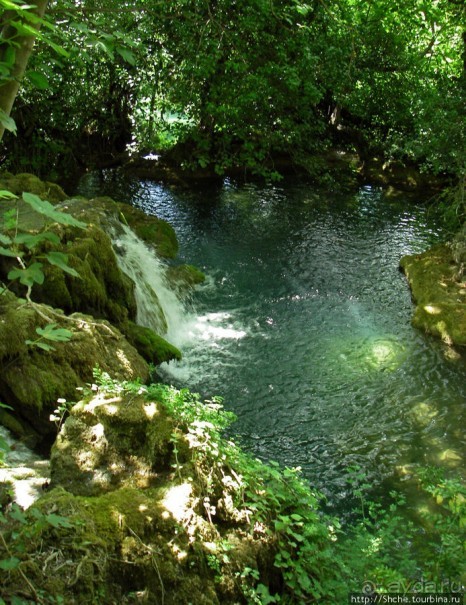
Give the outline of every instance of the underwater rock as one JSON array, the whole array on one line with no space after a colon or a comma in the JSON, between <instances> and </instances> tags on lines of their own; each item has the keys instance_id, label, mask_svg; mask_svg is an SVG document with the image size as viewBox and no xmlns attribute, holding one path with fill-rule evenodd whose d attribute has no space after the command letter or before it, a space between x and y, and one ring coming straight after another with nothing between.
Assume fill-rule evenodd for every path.
<instances>
[{"instance_id":1,"label":"underwater rock","mask_svg":"<svg viewBox=\"0 0 466 605\"><path fill-rule=\"evenodd\" d=\"M400 260L400 266L408 280L416 307L412 321L414 326L426 332L442 339L447 345L466 347L466 284L459 266L455 261L451 246L445 244L435 246L421 254L405 256Z\"/></svg>"}]
</instances>

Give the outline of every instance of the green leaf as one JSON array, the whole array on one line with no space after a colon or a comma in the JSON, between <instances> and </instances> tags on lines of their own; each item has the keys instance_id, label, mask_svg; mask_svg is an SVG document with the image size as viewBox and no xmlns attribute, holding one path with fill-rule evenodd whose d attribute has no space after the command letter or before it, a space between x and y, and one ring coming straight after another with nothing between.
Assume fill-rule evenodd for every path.
<instances>
[{"instance_id":1,"label":"green leaf","mask_svg":"<svg viewBox=\"0 0 466 605\"><path fill-rule=\"evenodd\" d=\"M53 265L57 266L65 272L75 277L80 277L79 273L74 269L68 265L68 255L56 251L52 251L46 255L47 260Z\"/></svg>"},{"instance_id":2,"label":"green leaf","mask_svg":"<svg viewBox=\"0 0 466 605\"><path fill-rule=\"evenodd\" d=\"M56 528L64 527L65 528L70 528L74 526L65 517L53 514L48 514L45 518L47 522L51 525Z\"/></svg>"},{"instance_id":3,"label":"green leaf","mask_svg":"<svg viewBox=\"0 0 466 605\"><path fill-rule=\"evenodd\" d=\"M6 190L0 190L0 198L3 199L18 199L18 196L17 196L11 192Z\"/></svg>"},{"instance_id":4,"label":"green leaf","mask_svg":"<svg viewBox=\"0 0 466 605\"><path fill-rule=\"evenodd\" d=\"M49 241L57 246L60 242L60 239L58 235L54 233L50 232L46 232L34 235L27 233L18 234L13 240L15 244L24 244L28 249L32 249L39 244L45 241Z\"/></svg>"},{"instance_id":5,"label":"green leaf","mask_svg":"<svg viewBox=\"0 0 466 605\"><path fill-rule=\"evenodd\" d=\"M131 65L136 65L136 59L134 55L131 51L126 48L122 47L116 47L117 52L125 61Z\"/></svg>"},{"instance_id":6,"label":"green leaf","mask_svg":"<svg viewBox=\"0 0 466 605\"><path fill-rule=\"evenodd\" d=\"M54 350L56 349L52 346L46 343L44 343L39 340L33 341L29 339L25 341L25 344L29 346L33 346L43 349L41 350L50 351Z\"/></svg>"},{"instance_id":7,"label":"green leaf","mask_svg":"<svg viewBox=\"0 0 466 605\"><path fill-rule=\"evenodd\" d=\"M16 557L11 557L7 559L0 560L0 569L4 570L5 571L10 571L16 569L19 565L21 561Z\"/></svg>"},{"instance_id":8,"label":"green leaf","mask_svg":"<svg viewBox=\"0 0 466 605\"><path fill-rule=\"evenodd\" d=\"M57 324L47 324L45 328L36 327L36 333L38 334L43 338L53 341L60 342L67 342L72 338L73 334L71 331L63 328L56 328Z\"/></svg>"},{"instance_id":9,"label":"green leaf","mask_svg":"<svg viewBox=\"0 0 466 605\"><path fill-rule=\"evenodd\" d=\"M2 247L0 247L0 255L10 257L16 258L22 255L15 252L10 249Z\"/></svg>"},{"instance_id":10,"label":"green leaf","mask_svg":"<svg viewBox=\"0 0 466 605\"><path fill-rule=\"evenodd\" d=\"M21 523L22 524L26 524L27 520L25 514L17 504L13 504L11 509L10 516L13 519Z\"/></svg>"},{"instance_id":11,"label":"green leaf","mask_svg":"<svg viewBox=\"0 0 466 605\"><path fill-rule=\"evenodd\" d=\"M86 228L86 224L76 219L70 214L58 211L50 202L43 200L36 195L25 191L22 195L24 201L32 207L37 212L60 224L82 228Z\"/></svg>"},{"instance_id":12,"label":"green leaf","mask_svg":"<svg viewBox=\"0 0 466 605\"><path fill-rule=\"evenodd\" d=\"M27 76L31 82L34 86L36 88L40 90L45 90L49 88L49 82L46 76L36 71L28 71Z\"/></svg>"},{"instance_id":13,"label":"green leaf","mask_svg":"<svg viewBox=\"0 0 466 605\"><path fill-rule=\"evenodd\" d=\"M16 268L12 270L8 273L8 280L15 280L19 279L20 283L26 286L31 287L34 283L43 284L45 277L42 268L43 264L38 262L34 262L28 267L24 269L20 268Z\"/></svg>"},{"instance_id":14,"label":"green leaf","mask_svg":"<svg viewBox=\"0 0 466 605\"><path fill-rule=\"evenodd\" d=\"M70 58L70 53L64 48L58 45L52 41L46 36L45 35L42 39L45 43L49 45L56 53L66 58Z\"/></svg>"},{"instance_id":15,"label":"green leaf","mask_svg":"<svg viewBox=\"0 0 466 605\"><path fill-rule=\"evenodd\" d=\"M11 132L16 135L17 129L15 121L9 116L6 113L3 109L0 109L0 122L4 127L7 130Z\"/></svg>"}]
</instances>

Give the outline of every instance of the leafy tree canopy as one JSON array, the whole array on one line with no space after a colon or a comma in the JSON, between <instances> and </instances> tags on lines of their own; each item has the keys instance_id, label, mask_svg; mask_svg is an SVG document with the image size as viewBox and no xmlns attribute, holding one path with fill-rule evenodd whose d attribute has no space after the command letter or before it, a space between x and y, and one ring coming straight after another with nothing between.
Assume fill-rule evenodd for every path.
<instances>
[{"instance_id":1,"label":"leafy tree canopy","mask_svg":"<svg viewBox=\"0 0 466 605\"><path fill-rule=\"evenodd\" d=\"M421 162L435 172L464 173L464 110L466 61L465 7L458 0L374 0L370 3L360 0L188 0L120 2L113 0L56 0L49 2L44 18L32 16L35 9L21 0L0 0L3 27L0 60L0 90L11 78L20 36L36 37L36 44L12 112L20 137L7 136L7 148L17 168L35 168L39 173L59 159L70 166L98 158L101 164L128 150L160 150L178 144L176 157L190 167L211 167L220 173L238 165L258 173L280 157L298 163L306 156L336 144L355 147L363 158L375 154ZM11 130L15 129L6 112L3 123ZM14 36L5 37L6 25L15 29Z\"/></svg>"}]
</instances>

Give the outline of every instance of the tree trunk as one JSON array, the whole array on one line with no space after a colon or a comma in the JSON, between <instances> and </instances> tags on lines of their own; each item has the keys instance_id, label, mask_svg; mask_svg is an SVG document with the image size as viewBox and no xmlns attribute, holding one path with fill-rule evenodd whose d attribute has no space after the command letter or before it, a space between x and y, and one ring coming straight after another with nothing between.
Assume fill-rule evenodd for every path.
<instances>
[{"instance_id":1,"label":"tree trunk","mask_svg":"<svg viewBox=\"0 0 466 605\"><path fill-rule=\"evenodd\" d=\"M3 27L1 32L0 47L0 61L2 60L6 52L11 46L13 38L15 46L15 60L11 70L10 79L0 86L0 109L9 117L22 79L30 56L32 52L33 47L36 36L32 35L17 35L17 30L9 23L13 19L20 21L22 17L15 11L7 11L2 17ZM42 20L49 0L35 0L36 6L30 10ZM4 125L0 123L0 140L1 142L5 129ZM40 27L40 20L37 24L27 23L38 31Z\"/></svg>"}]
</instances>

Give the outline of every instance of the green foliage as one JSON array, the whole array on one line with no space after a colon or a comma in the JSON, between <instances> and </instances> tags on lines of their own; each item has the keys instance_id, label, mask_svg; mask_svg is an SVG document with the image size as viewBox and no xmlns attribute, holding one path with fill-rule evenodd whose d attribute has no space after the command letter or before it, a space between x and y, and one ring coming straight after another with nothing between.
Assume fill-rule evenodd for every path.
<instances>
[{"instance_id":1,"label":"green foliage","mask_svg":"<svg viewBox=\"0 0 466 605\"><path fill-rule=\"evenodd\" d=\"M0 570L4 573L15 573L21 578L33 598L32 602L57 605L64 602L59 595L46 594L36 589L27 576L27 570L30 556L29 547L31 542L40 542L42 534L58 529L72 529L73 525L68 518L53 513L45 514L37 508L33 507L25 511L13 503L6 513L0 512L0 525L4 527L0 531ZM19 605L31 603L31 601L22 598L23 590L15 594L4 594L8 601Z\"/></svg>"},{"instance_id":2,"label":"green foliage","mask_svg":"<svg viewBox=\"0 0 466 605\"><path fill-rule=\"evenodd\" d=\"M16 264L12 266L7 275L10 284L16 281L27 288L27 298L29 299L33 284L43 284L45 277L42 260L56 266L73 277L79 277L78 272L68 265L68 256L60 251L50 249L60 244L60 237L54 232L46 230L48 226L55 223L71 227L85 228L85 224L67 213L58 211L50 202L43 200L34 194L26 192L22 193L22 200L36 213L42 217L46 223L46 227L36 233L31 233L26 226L22 227L19 200L17 196L8 191L0 191L0 198L11 201L13 207L4 212L0 225L0 255L8 257L16 260ZM51 340L58 340L50 336L53 331L48 331L48 335L40 334L44 338ZM9 289L6 285L0 294L4 294Z\"/></svg>"},{"instance_id":3,"label":"green foliage","mask_svg":"<svg viewBox=\"0 0 466 605\"><path fill-rule=\"evenodd\" d=\"M433 582L440 587L448 578L452 591L459 586L465 553L463 541L466 516L465 488L459 481L443 478L433 469L423 475L421 485L436 501L434 509L426 513L424 530L419 533L419 523L409 519L403 497L393 492L387 505L367 498L370 486L360 468L351 469L348 481L353 496L359 504L355 512L357 521L345 526L324 514L320 508L321 496L312 491L296 469L280 469L277 463L265 464L242 451L233 441L225 439L222 435L234 419L234 415L224 410L219 399L204 402L186 389L178 390L163 384L119 383L97 369L95 374L96 388L115 393L126 391L142 394L163 404L178 426L172 437L176 453L176 477L183 481L183 462L181 458L186 438L196 465L197 478L205 484L203 502L208 520L215 516L216 486L222 484L232 499L236 510L271 547L273 570L246 566L236 576L248 603L343 603L349 592L361 593L364 586L370 586L380 592L409 592L415 584L416 590L430 592ZM207 565L215 575L216 581L221 582L229 563L228 544L218 543L216 551L207 557Z\"/></svg>"},{"instance_id":4,"label":"green foliage","mask_svg":"<svg viewBox=\"0 0 466 605\"><path fill-rule=\"evenodd\" d=\"M0 435L0 466L3 464L5 455L10 449L8 444L6 440ZM13 409L9 406L0 402L0 409Z\"/></svg>"},{"instance_id":5,"label":"green foliage","mask_svg":"<svg viewBox=\"0 0 466 605\"><path fill-rule=\"evenodd\" d=\"M63 397L57 400L58 406L50 416L50 421L55 423L56 427L58 432L59 431L63 423L71 408L76 402L67 402Z\"/></svg>"},{"instance_id":6,"label":"green foliage","mask_svg":"<svg viewBox=\"0 0 466 605\"><path fill-rule=\"evenodd\" d=\"M462 3L448 0L402 2L345 0L336 3L266 0L206 3L199 0L160 1L145 11L145 3L96 1L80 10L69 0L57 0L42 27L15 116L19 126L19 139L9 137L10 163L44 172L59 159L70 169L76 158L108 160L125 151L164 150L177 146L172 159L191 168L205 168L217 173L240 168L258 174L278 176L281 160L309 166L309 154L320 153L333 143L356 149L366 160L374 154L422 163L430 172L455 174L464 169L464 132L462 114L464 102L463 31L465 9ZM4 57L3 72L7 78L14 49ZM59 16L60 28L51 22Z\"/></svg>"},{"instance_id":7,"label":"green foliage","mask_svg":"<svg viewBox=\"0 0 466 605\"><path fill-rule=\"evenodd\" d=\"M66 329L57 327L57 324L52 323L45 325L45 328L37 327L35 332L40 336L35 340L26 340L26 344L32 347L36 347L46 351L54 350L54 347L48 342L68 342L72 337L72 332Z\"/></svg>"}]
</instances>

